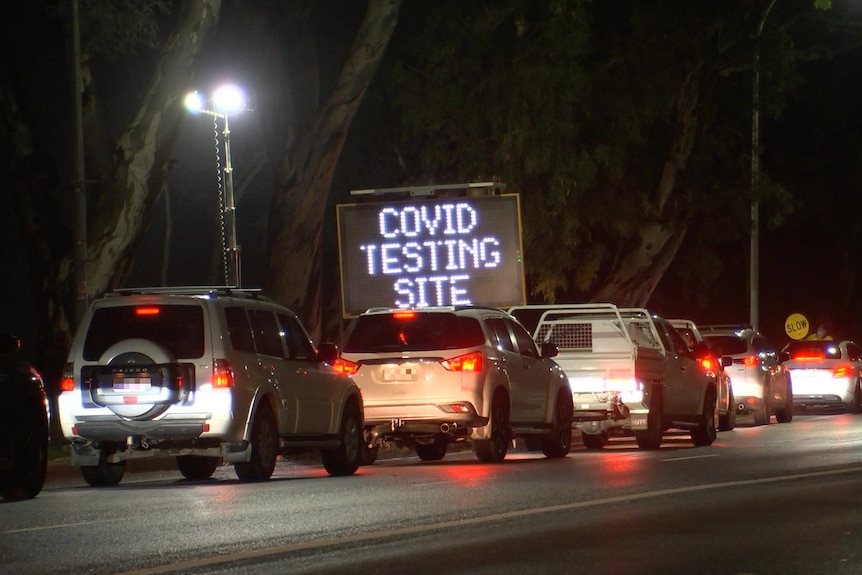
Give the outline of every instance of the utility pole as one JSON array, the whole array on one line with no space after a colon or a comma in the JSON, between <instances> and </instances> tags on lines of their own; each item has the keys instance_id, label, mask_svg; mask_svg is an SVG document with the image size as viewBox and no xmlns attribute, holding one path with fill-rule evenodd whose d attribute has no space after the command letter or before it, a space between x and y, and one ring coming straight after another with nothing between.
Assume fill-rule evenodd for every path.
<instances>
[{"instance_id":1,"label":"utility pole","mask_svg":"<svg viewBox=\"0 0 862 575\"><path fill-rule=\"evenodd\" d=\"M73 72L73 90L74 122L73 155L74 161L72 182L74 201L74 235L75 239L74 254L74 270L76 286L76 322L82 319L88 307L88 292L86 266L87 262L87 224L86 211L87 207L86 194L82 107L83 85L81 73L80 37L79 26L79 0L71 0Z\"/></svg>"}]
</instances>

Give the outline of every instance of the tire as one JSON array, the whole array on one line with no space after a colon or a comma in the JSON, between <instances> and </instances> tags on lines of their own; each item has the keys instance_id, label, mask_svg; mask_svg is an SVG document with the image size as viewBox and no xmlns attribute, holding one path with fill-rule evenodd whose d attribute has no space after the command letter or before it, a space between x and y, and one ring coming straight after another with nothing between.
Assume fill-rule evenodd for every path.
<instances>
[{"instance_id":1,"label":"tire","mask_svg":"<svg viewBox=\"0 0 862 575\"><path fill-rule=\"evenodd\" d=\"M647 424L648 429L643 431L636 431L635 436L638 447L643 450L656 450L660 448L663 437L663 405L662 390L661 386L655 385L652 388L652 396L650 400L650 406Z\"/></svg>"},{"instance_id":2,"label":"tire","mask_svg":"<svg viewBox=\"0 0 862 575\"><path fill-rule=\"evenodd\" d=\"M186 479L193 480L204 480L211 477L221 462L220 457L186 455L176 457L177 468Z\"/></svg>"},{"instance_id":3,"label":"tire","mask_svg":"<svg viewBox=\"0 0 862 575\"><path fill-rule=\"evenodd\" d=\"M719 431L730 431L735 428L736 418L735 400L731 394L728 408L728 413L724 415L719 416Z\"/></svg>"},{"instance_id":4,"label":"tire","mask_svg":"<svg viewBox=\"0 0 862 575\"><path fill-rule=\"evenodd\" d=\"M511 437L510 424L510 409L507 395L500 393L496 393L492 401L490 422L491 428L491 438L484 440L478 440L473 443L474 453L480 461L486 463L499 463L505 459Z\"/></svg>"},{"instance_id":5,"label":"tire","mask_svg":"<svg viewBox=\"0 0 862 575\"><path fill-rule=\"evenodd\" d=\"M547 436L543 436L541 439L542 453L548 458L561 458L567 456L571 449L572 435L573 403L571 392L564 389L559 392L555 403L553 427L551 432Z\"/></svg>"},{"instance_id":6,"label":"tire","mask_svg":"<svg viewBox=\"0 0 862 575\"><path fill-rule=\"evenodd\" d=\"M713 390L708 390L704 399L703 410L700 419L699 425L690 432L691 439L695 446L701 447L711 445L715 440L717 436L716 415L716 398Z\"/></svg>"},{"instance_id":7,"label":"tire","mask_svg":"<svg viewBox=\"0 0 862 575\"><path fill-rule=\"evenodd\" d=\"M374 464L378 456L379 452L379 445L374 445L373 447L369 447L366 443L363 443L362 448L360 455L359 466L368 466Z\"/></svg>"},{"instance_id":8,"label":"tire","mask_svg":"<svg viewBox=\"0 0 862 575\"><path fill-rule=\"evenodd\" d=\"M609 434L607 431L603 431L598 434L593 434L581 433L582 442L587 449L592 450L600 450L609 443Z\"/></svg>"},{"instance_id":9,"label":"tire","mask_svg":"<svg viewBox=\"0 0 862 575\"><path fill-rule=\"evenodd\" d=\"M862 413L862 382L857 381L855 387L853 400L850 404L846 406L846 412L853 414L857 414Z\"/></svg>"},{"instance_id":10,"label":"tire","mask_svg":"<svg viewBox=\"0 0 862 575\"><path fill-rule=\"evenodd\" d=\"M102 487L113 486L119 484L124 475L126 467L126 461L124 460L118 463L110 463L106 460L109 454L105 451L100 451L100 457L99 464L95 466L81 466L81 472L85 482L94 487Z\"/></svg>"},{"instance_id":11,"label":"tire","mask_svg":"<svg viewBox=\"0 0 862 575\"><path fill-rule=\"evenodd\" d=\"M17 500L32 499L40 493L45 481L47 466L48 424L44 408L39 404L29 406L17 419L19 423L15 429L12 450L12 468L0 474L0 498L7 500Z\"/></svg>"},{"instance_id":12,"label":"tire","mask_svg":"<svg viewBox=\"0 0 862 575\"><path fill-rule=\"evenodd\" d=\"M786 400L784 409L778 410L777 409L775 413L777 423L790 423L793 418L793 407L792 394L788 393L788 396Z\"/></svg>"},{"instance_id":13,"label":"tire","mask_svg":"<svg viewBox=\"0 0 862 575\"><path fill-rule=\"evenodd\" d=\"M264 481L270 478L274 470L278 452L278 432L275 418L270 408L265 405L260 405L254 419L251 434L251 461L235 463L234 467L237 477L243 481Z\"/></svg>"},{"instance_id":14,"label":"tire","mask_svg":"<svg viewBox=\"0 0 862 575\"><path fill-rule=\"evenodd\" d=\"M416 443L414 446L416 452L419 458L423 461L429 462L442 460L446 454L448 446L448 442L441 438L436 438L431 444L422 444Z\"/></svg>"},{"instance_id":15,"label":"tire","mask_svg":"<svg viewBox=\"0 0 862 575\"><path fill-rule=\"evenodd\" d=\"M329 476L344 476L353 475L359 467L364 445L363 424L359 408L351 402L346 404L342 414L340 431L339 432L340 444L337 448L321 450L321 461Z\"/></svg>"}]
</instances>

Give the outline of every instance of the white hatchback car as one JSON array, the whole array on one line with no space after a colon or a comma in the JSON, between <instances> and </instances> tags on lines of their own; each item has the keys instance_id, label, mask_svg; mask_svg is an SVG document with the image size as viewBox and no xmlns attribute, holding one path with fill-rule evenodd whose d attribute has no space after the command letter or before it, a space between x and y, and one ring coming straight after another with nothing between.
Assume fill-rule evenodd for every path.
<instances>
[{"instance_id":1,"label":"white hatchback car","mask_svg":"<svg viewBox=\"0 0 862 575\"><path fill-rule=\"evenodd\" d=\"M793 418L792 379L789 372L779 361L779 354L769 340L759 332L747 326L698 326L709 345L725 362L724 357L729 356L733 361L725 369L732 381L734 395L737 406L737 413L741 415L752 414L755 425L767 425L774 414L778 423L789 423Z\"/></svg>"},{"instance_id":2,"label":"white hatchback car","mask_svg":"<svg viewBox=\"0 0 862 575\"><path fill-rule=\"evenodd\" d=\"M789 343L782 351L783 366L790 371L793 382L793 402L796 407L804 409L810 406L821 406L841 408L850 413L862 413L862 348L852 341L802 340Z\"/></svg>"},{"instance_id":3,"label":"white hatchback car","mask_svg":"<svg viewBox=\"0 0 862 575\"><path fill-rule=\"evenodd\" d=\"M552 358L557 354L556 345L549 343L539 348L524 327L507 313L498 309L471 307L369 310L355 319L346 338L338 366L352 377L362 390L367 430L366 437L371 461L381 441L391 441L414 449L422 461L435 461L444 458L449 444L470 441L478 459L484 462L503 461L513 437L524 437L528 450L540 450L549 458L564 457L570 451L573 410L572 394L565 374Z\"/></svg>"}]
</instances>

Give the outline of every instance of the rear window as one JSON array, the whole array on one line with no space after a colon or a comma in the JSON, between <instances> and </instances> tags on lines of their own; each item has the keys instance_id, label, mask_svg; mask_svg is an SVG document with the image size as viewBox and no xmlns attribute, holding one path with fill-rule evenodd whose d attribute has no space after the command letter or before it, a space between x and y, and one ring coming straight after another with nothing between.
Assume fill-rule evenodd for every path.
<instances>
[{"instance_id":1,"label":"rear window","mask_svg":"<svg viewBox=\"0 0 862 575\"><path fill-rule=\"evenodd\" d=\"M830 359L839 359L841 356L840 348L835 342L829 341L799 341L788 344L786 349L792 359L805 358L813 359L817 358Z\"/></svg>"},{"instance_id":2,"label":"rear window","mask_svg":"<svg viewBox=\"0 0 862 575\"><path fill-rule=\"evenodd\" d=\"M195 305L135 305L133 306L106 307L95 310L84 344L83 355L86 361L97 361L108 348L119 341L136 338L146 339L165 347L175 358L189 359L202 357L204 350L204 320L202 307Z\"/></svg>"},{"instance_id":3,"label":"rear window","mask_svg":"<svg viewBox=\"0 0 862 575\"><path fill-rule=\"evenodd\" d=\"M723 336L719 335L710 335L705 337L707 342L717 355L740 355L748 353L748 348L746 340L730 335Z\"/></svg>"},{"instance_id":4,"label":"rear window","mask_svg":"<svg viewBox=\"0 0 862 575\"><path fill-rule=\"evenodd\" d=\"M430 313L376 314L359 317L344 346L344 353L382 353L396 351L425 351L455 349L483 345L485 338L478 320L449 313Z\"/></svg>"}]
</instances>

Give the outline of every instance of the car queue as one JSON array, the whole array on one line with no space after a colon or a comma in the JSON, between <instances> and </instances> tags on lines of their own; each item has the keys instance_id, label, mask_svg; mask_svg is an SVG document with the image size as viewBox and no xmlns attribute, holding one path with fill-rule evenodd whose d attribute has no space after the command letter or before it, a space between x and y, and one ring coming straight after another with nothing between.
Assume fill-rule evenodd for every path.
<instances>
[{"instance_id":1,"label":"car queue","mask_svg":"<svg viewBox=\"0 0 862 575\"><path fill-rule=\"evenodd\" d=\"M233 464L239 480L260 481L271 477L277 457L315 450L330 475L352 475L360 466L373 464L382 445L392 444L412 450L423 461L441 461L452 444L470 444L480 462L500 463L517 437L528 451L539 451L549 458L565 457L570 452L573 430L580 428L573 413L586 405L583 394L573 390L573 376L557 364L558 344L537 332L533 334L514 316L500 309L469 306L417 309L370 309L351 324L341 350L333 343L314 344L296 316L256 291L220 287L119 290L93 303L71 346L58 400L60 428L85 481L96 488L121 482L127 460L159 457L172 459L186 479L206 479L223 463ZM683 319L664 320L655 316L667 353L690 360L695 375L711 382L690 420L672 411L648 425L659 427L658 441L644 443L651 449L661 444L661 430L676 427L691 429L694 445L711 445L717 431L732 431L739 415L751 415L755 425L791 422L795 410L824 406L862 413L862 348L850 341L800 341L777 351L763 335L747 326L702 325ZM34 425L16 435L23 446L10 451L15 470L0 476L0 495L10 500L36 497L44 481L48 430ZM662 407L676 404L670 387L663 392ZM597 444L593 435L586 447L601 448L611 436ZM621 424L616 435L637 435ZM43 391L38 373L25 370ZM623 418L624 404L614 404ZM554 313L564 318L565 306Z\"/></svg>"}]
</instances>

